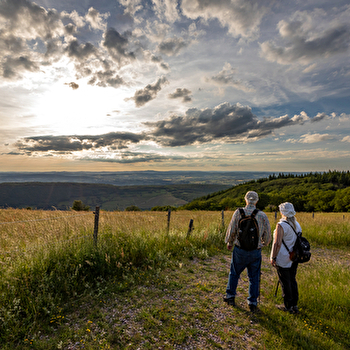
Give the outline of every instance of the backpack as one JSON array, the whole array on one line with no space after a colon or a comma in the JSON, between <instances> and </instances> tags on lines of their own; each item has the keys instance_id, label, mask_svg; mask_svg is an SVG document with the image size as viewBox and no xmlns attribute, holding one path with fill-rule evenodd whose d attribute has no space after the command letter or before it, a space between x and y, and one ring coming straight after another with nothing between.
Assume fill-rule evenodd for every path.
<instances>
[{"instance_id":1,"label":"backpack","mask_svg":"<svg viewBox=\"0 0 350 350\"><path fill-rule=\"evenodd\" d=\"M302 236L302 233L300 232L297 233L293 227L293 226L286 222L290 226L291 226L297 237L297 238L294 245L292 249L292 251L290 251L284 241L282 239L282 242L286 248L289 253L290 260L294 262L303 263L307 262L310 260L311 256L310 248L310 244L306 238Z\"/></svg>"},{"instance_id":2,"label":"backpack","mask_svg":"<svg viewBox=\"0 0 350 350\"><path fill-rule=\"evenodd\" d=\"M241 216L239 221L239 225L238 240L240 244L240 248L244 250L250 251L254 250L258 248L259 240L259 228L255 217L259 210L255 209L249 217L245 215L244 209L240 208L239 209Z\"/></svg>"}]
</instances>

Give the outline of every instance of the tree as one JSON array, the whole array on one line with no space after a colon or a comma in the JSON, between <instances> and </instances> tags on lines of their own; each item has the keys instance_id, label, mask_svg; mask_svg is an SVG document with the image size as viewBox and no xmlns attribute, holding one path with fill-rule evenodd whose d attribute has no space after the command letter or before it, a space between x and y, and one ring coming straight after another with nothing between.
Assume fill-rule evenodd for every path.
<instances>
[{"instance_id":1,"label":"tree","mask_svg":"<svg viewBox=\"0 0 350 350\"><path fill-rule=\"evenodd\" d=\"M85 205L81 200L74 200L73 204L71 208L72 210L79 211L89 211L90 207Z\"/></svg>"},{"instance_id":2,"label":"tree","mask_svg":"<svg viewBox=\"0 0 350 350\"><path fill-rule=\"evenodd\" d=\"M141 209L134 205L130 206L129 206L125 208L125 211L141 211Z\"/></svg>"}]
</instances>

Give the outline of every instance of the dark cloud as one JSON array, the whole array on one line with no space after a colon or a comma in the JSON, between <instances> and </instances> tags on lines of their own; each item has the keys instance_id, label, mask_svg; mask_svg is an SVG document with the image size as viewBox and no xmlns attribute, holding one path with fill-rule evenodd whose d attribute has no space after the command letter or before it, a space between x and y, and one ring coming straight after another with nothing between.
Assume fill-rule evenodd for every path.
<instances>
[{"instance_id":1,"label":"dark cloud","mask_svg":"<svg viewBox=\"0 0 350 350\"><path fill-rule=\"evenodd\" d=\"M167 157L146 153L137 153L127 150L132 145L136 145L145 141L152 141L162 146L169 147L187 146L195 144L214 143L228 143L252 141L269 136L277 129L294 125L301 125L311 120L304 112L291 118L286 115L276 118L265 118L261 120L253 113L249 107L238 104L234 105L224 103L216 107L201 110L194 108L188 109L184 116L172 116L171 118L154 122L147 122L143 124L148 127L147 131L139 134L127 132L115 132L99 135L36 136L23 138L14 145L18 154L30 156L35 155L63 155L86 150L97 152L96 156L87 156L91 160L100 161L123 162L128 163L166 160ZM106 152L118 156L105 159L104 155L99 156L98 151ZM314 122L322 120L325 116L319 114L314 118Z\"/></svg>"},{"instance_id":2,"label":"dark cloud","mask_svg":"<svg viewBox=\"0 0 350 350\"><path fill-rule=\"evenodd\" d=\"M262 122L254 115L249 107L242 106L238 104L234 105L227 103L223 103L215 108L202 110L194 109L189 109L184 116L174 116L167 120L145 123L152 131L148 134L153 136L157 142L165 146L173 147L178 146L191 145L196 143L223 142L235 142L264 137L271 134L274 130L289 125L302 124L306 119L296 117L288 118L288 116L277 118L265 118Z\"/></svg>"},{"instance_id":3,"label":"dark cloud","mask_svg":"<svg viewBox=\"0 0 350 350\"><path fill-rule=\"evenodd\" d=\"M129 144L136 144L147 139L147 136L140 134L111 132L113 133L98 135L81 135L59 136L44 136L28 137L18 141L15 145L17 149L28 153L45 152L52 152L56 153L59 152L68 153L85 150L95 150L103 147L107 147L111 150L123 149L127 148Z\"/></svg>"},{"instance_id":4,"label":"dark cloud","mask_svg":"<svg viewBox=\"0 0 350 350\"><path fill-rule=\"evenodd\" d=\"M127 100L134 100L135 102L136 107L140 107L152 100L155 99L158 93L162 88L162 86L168 83L168 82L167 78L163 76L163 77L159 78L158 81L153 84L148 84L144 89L138 90L135 93L134 97L126 99Z\"/></svg>"},{"instance_id":5,"label":"dark cloud","mask_svg":"<svg viewBox=\"0 0 350 350\"><path fill-rule=\"evenodd\" d=\"M328 116L326 113L318 113L316 116L311 119L311 123L318 122L329 117Z\"/></svg>"},{"instance_id":6,"label":"dark cloud","mask_svg":"<svg viewBox=\"0 0 350 350\"><path fill-rule=\"evenodd\" d=\"M102 44L113 58L115 60L121 65L125 60L128 62L136 58L133 52L127 52L128 42L127 37L123 36L119 33L113 28L109 28L104 35L104 40Z\"/></svg>"},{"instance_id":7,"label":"dark cloud","mask_svg":"<svg viewBox=\"0 0 350 350\"><path fill-rule=\"evenodd\" d=\"M65 85L67 85L73 89L74 90L75 90L79 88L79 85L78 84L74 82L69 82L71 83L65 83Z\"/></svg>"},{"instance_id":8,"label":"dark cloud","mask_svg":"<svg viewBox=\"0 0 350 350\"><path fill-rule=\"evenodd\" d=\"M192 92L189 90L185 88L177 88L175 92L171 94L168 95L169 98L172 99L182 98L183 102L188 102L192 101L191 94Z\"/></svg>"},{"instance_id":9,"label":"dark cloud","mask_svg":"<svg viewBox=\"0 0 350 350\"><path fill-rule=\"evenodd\" d=\"M21 72L26 71L34 72L39 70L39 65L34 61L33 61L28 57L25 56L15 57L10 57L6 58L4 62L2 64L2 76L5 78L10 79L17 78Z\"/></svg>"},{"instance_id":10,"label":"dark cloud","mask_svg":"<svg viewBox=\"0 0 350 350\"><path fill-rule=\"evenodd\" d=\"M162 69L168 71L169 69L169 65L167 63L163 62L163 60L161 56L152 55L151 58L151 62L158 64Z\"/></svg>"},{"instance_id":11,"label":"dark cloud","mask_svg":"<svg viewBox=\"0 0 350 350\"><path fill-rule=\"evenodd\" d=\"M108 71L101 71L94 73L92 77L89 81L88 84L92 85L96 85L102 87L107 87L109 86L117 88L118 87L126 84L124 80L115 72L111 70L106 70Z\"/></svg>"},{"instance_id":12,"label":"dark cloud","mask_svg":"<svg viewBox=\"0 0 350 350\"><path fill-rule=\"evenodd\" d=\"M188 46L188 44L181 38L169 38L160 43L158 48L160 52L169 56L173 56L178 54L181 50L182 49Z\"/></svg>"},{"instance_id":13,"label":"dark cloud","mask_svg":"<svg viewBox=\"0 0 350 350\"><path fill-rule=\"evenodd\" d=\"M66 49L66 51L69 57L73 57L80 61L84 61L85 60L96 52L96 48L91 43L79 44L77 40L72 40L68 45Z\"/></svg>"},{"instance_id":14,"label":"dark cloud","mask_svg":"<svg viewBox=\"0 0 350 350\"><path fill-rule=\"evenodd\" d=\"M317 28L318 23L313 23L313 28L308 28L311 26L304 24L311 22L311 17L304 14L303 17L289 22L281 21L278 26L280 35L286 42L285 46L280 46L271 41L265 42L261 44L262 55L267 59L271 61L275 61L281 64L291 64L297 62L304 64L308 64L317 58L326 58L332 55L343 53L348 51L350 46L350 28L349 24L338 23L332 27L321 30Z\"/></svg>"},{"instance_id":15,"label":"dark cloud","mask_svg":"<svg viewBox=\"0 0 350 350\"><path fill-rule=\"evenodd\" d=\"M24 30L24 34L27 38L36 39L38 36L44 40L49 40L56 36L58 31L62 30L62 24L60 20L60 15L54 10L47 10L33 2L25 0L2 0L0 3L0 17L2 17L9 21L7 31L10 32L16 31L17 29Z\"/></svg>"}]
</instances>

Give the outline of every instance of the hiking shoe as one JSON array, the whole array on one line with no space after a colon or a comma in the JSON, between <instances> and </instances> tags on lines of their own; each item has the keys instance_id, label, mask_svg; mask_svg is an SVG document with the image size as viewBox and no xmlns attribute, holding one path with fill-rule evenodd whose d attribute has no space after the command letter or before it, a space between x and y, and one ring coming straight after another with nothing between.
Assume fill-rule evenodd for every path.
<instances>
[{"instance_id":1,"label":"hiking shoe","mask_svg":"<svg viewBox=\"0 0 350 350\"><path fill-rule=\"evenodd\" d=\"M257 310L257 306L254 304L249 304L249 308L252 313L255 313Z\"/></svg>"},{"instance_id":2,"label":"hiking shoe","mask_svg":"<svg viewBox=\"0 0 350 350\"><path fill-rule=\"evenodd\" d=\"M278 305L277 308L282 311L292 313L294 313L294 311L292 307L288 308L287 308L283 305Z\"/></svg>"},{"instance_id":3,"label":"hiking shoe","mask_svg":"<svg viewBox=\"0 0 350 350\"><path fill-rule=\"evenodd\" d=\"M292 306L291 309L292 309L294 314L298 314L299 312L298 306Z\"/></svg>"},{"instance_id":4,"label":"hiking shoe","mask_svg":"<svg viewBox=\"0 0 350 350\"><path fill-rule=\"evenodd\" d=\"M227 296L223 297L224 303L225 301L228 305L235 306L235 297L225 297Z\"/></svg>"}]
</instances>

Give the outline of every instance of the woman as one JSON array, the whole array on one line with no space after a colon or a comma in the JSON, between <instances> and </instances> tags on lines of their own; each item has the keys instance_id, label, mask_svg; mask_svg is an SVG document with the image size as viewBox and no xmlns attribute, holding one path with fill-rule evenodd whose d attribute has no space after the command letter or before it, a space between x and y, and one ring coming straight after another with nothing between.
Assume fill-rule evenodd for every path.
<instances>
[{"instance_id":1,"label":"woman","mask_svg":"<svg viewBox=\"0 0 350 350\"><path fill-rule=\"evenodd\" d=\"M295 243L297 236L295 232L301 232L300 224L296 221L295 216L296 213L292 203L287 202L279 205L279 209L282 216L281 220L277 224L274 234L273 244L270 257L272 266L276 267L280 283L281 283L284 301L284 306L283 310L292 313L298 313L298 287L296 277L298 263L290 260L288 250L291 251ZM285 244L289 249L285 248Z\"/></svg>"}]
</instances>

